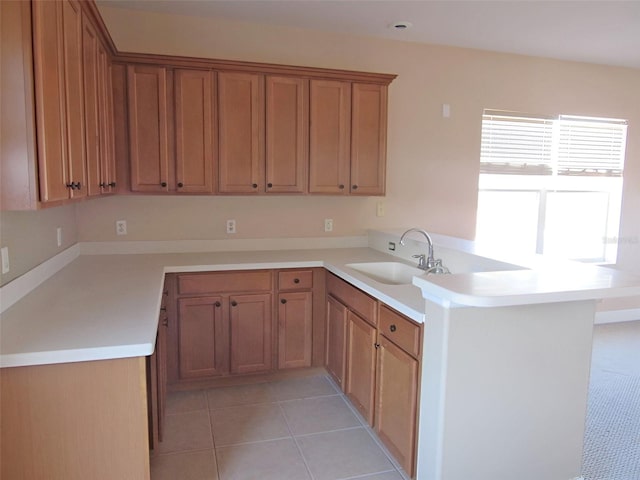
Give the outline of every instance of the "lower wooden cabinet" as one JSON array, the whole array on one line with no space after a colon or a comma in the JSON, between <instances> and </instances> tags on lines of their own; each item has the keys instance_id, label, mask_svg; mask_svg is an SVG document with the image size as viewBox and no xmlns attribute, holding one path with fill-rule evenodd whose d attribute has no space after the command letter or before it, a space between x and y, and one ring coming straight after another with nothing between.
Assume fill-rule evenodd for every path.
<instances>
[{"instance_id":1,"label":"lower wooden cabinet","mask_svg":"<svg viewBox=\"0 0 640 480\"><path fill-rule=\"evenodd\" d=\"M370 297L363 292L330 273L327 277L326 342L326 368L361 414L375 430L383 442L409 476L415 476L416 441L420 358L422 340L422 327L416 323Z\"/></svg>"},{"instance_id":2,"label":"lower wooden cabinet","mask_svg":"<svg viewBox=\"0 0 640 480\"><path fill-rule=\"evenodd\" d=\"M222 376L262 373L270 371L323 365L324 325L317 327L323 320L324 275L319 275L320 269L285 269L169 274L166 281L173 300L168 307L172 319L168 329L168 380L171 385L180 383L182 388L189 388L189 383L201 386L203 381L214 381Z\"/></svg>"},{"instance_id":3,"label":"lower wooden cabinet","mask_svg":"<svg viewBox=\"0 0 640 480\"><path fill-rule=\"evenodd\" d=\"M326 368L336 382L344 389L344 382L346 375L346 349L347 323L347 315L348 311L347 307L331 296L327 296L327 302L326 313L327 317L326 332Z\"/></svg>"},{"instance_id":4,"label":"lower wooden cabinet","mask_svg":"<svg viewBox=\"0 0 640 480\"><path fill-rule=\"evenodd\" d=\"M270 293L260 294L241 294L226 296L205 296L178 298L177 338L178 346L178 371L180 379L199 379L239 373L250 373L272 370L272 297Z\"/></svg>"},{"instance_id":5,"label":"lower wooden cabinet","mask_svg":"<svg viewBox=\"0 0 640 480\"><path fill-rule=\"evenodd\" d=\"M313 324L312 309L312 291L303 292L288 292L279 294L277 303L278 307L278 369L305 367L311 366L312 356L312 328Z\"/></svg>"},{"instance_id":6,"label":"lower wooden cabinet","mask_svg":"<svg viewBox=\"0 0 640 480\"><path fill-rule=\"evenodd\" d=\"M419 364L417 360L395 345L381 334L379 340L377 371L376 405L374 429L385 445L408 474L413 478L416 448L416 432Z\"/></svg>"},{"instance_id":7,"label":"lower wooden cabinet","mask_svg":"<svg viewBox=\"0 0 640 480\"><path fill-rule=\"evenodd\" d=\"M198 297L182 298L178 300L178 355L179 375L181 379L208 377L222 375L228 371L228 354L229 350L228 333L228 323L224 318L222 297L216 296Z\"/></svg>"},{"instance_id":8,"label":"lower wooden cabinet","mask_svg":"<svg viewBox=\"0 0 640 480\"><path fill-rule=\"evenodd\" d=\"M230 328L231 348L230 355L231 373L236 374L260 372L272 370L272 297L271 293L258 294L234 295L230 297Z\"/></svg>"},{"instance_id":9,"label":"lower wooden cabinet","mask_svg":"<svg viewBox=\"0 0 640 480\"><path fill-rule=\"evenodd\" d=\"M354 313L349 311L347 315L347 376L344 390L350 400L369 424L373 424L374 412L374 404L376 357L376 339L377 333L376 328Z\"/></svg>"}]
</instances>

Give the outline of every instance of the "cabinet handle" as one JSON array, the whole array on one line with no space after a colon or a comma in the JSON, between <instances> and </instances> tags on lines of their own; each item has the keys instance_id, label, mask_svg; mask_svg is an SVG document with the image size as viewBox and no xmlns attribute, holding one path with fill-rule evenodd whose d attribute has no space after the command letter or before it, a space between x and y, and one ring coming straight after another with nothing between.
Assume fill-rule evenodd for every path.
<instances>
[{"instance_id":1,"label":"cabinet handle","mask_svg":"<svg viewBox=\"0 0 640 480\"><path fill-rule=\"evenodd\" d=\"M299 284L300 283L300 279L299 278L295 278L294 281L295 284Z\"/></svg>"},{"instance_id":2,"label":"cabinet handle","mask_svg":"<svg viewBox=\"0 0 640 480\"><path fill-rule=\"evenodd\" d=\"M287 300L283 298L283 299L280 300L281 304L286 304L287 302Z\"/></svg>"},{"instance_id":3,"label":"cabinet handle","mask_svg":"<svg viewBox=\"0 0 640 480\"><path fill-rule=\"evenodd\" d=\"M169 292L167 291L169 290L164 290L163 293L163 295L167 296Z\"/></svg>"},{"instance_id":4,"label":"cabinet handle","mask_svg":"<svg viewBox=\"0 0 640 480\"><path fill-rule=\"evenodd\" d=\"M183 183L181 182L180 181L177 185L178 188L182 188L183 187Z\"/></svg>"},{"instance_id":5,"label":"cabinet handle","mask_svg":"<svg viewBox=\"0 0 640 480\"><path fill-rule=\"evenodd\" d=\"M345 185L344 184L340 184L339 187L339 189L344 189L345 187Z\"/></svg>"},{"instance_id":6,"label":"cabinet handle","mask_svg":"<svg viewBox=\"0 0 640 480\"><path fill-rule=\"evenodd\" d=\"M168 316L165 316L165 317L162 322L163 327L164 326L168 326Z\"/></svg>"},{"instance_id":7,"label":"cabinet handle","mask_svg":"<svg viewBox=\"0 0 640 480\"><path fill-rule=\"evenodd\" d=\"M236 301L232 301L231 303L231 307L232 305L233 307L237 306L237 302Z\"/></svg>"},{"instance_id":8,"label":"cabinet handle","mask_svg":"<svg viewBox=\"0 0 640 480\"><path fill-rule=\"evenodd\" d=\"M167 185L167 183L165 182L161 182L161 187L166 187Z\"/></svg>"},{"instance_id":9,"label":"cabinet handle","mask_svg":"<svg viewBox=\"0 0 640 480\"><path fill-rule=\"evenodd\" d=\"M214 305L215 307L219 307L221 306L221 302L217 301L216 301Z\"/></svg>"},{"instance_id":10,"label":"cabinet handle","mask_svg":"<svg viewBox=\"0 0 640 480\"><path fill-rule=\"evenodd\" d=\"M110 187L116 187L116 182L111 182L107 185Z\"/></svg>"},{"instance_id":11,"label":"cabinet handle","mask_svg":"<svg viewBox=\"0 0 640 480\"><path fill-rule=\"evenodd\" d=\"M272 183L268 183L267 186L268 188L272 188L273 186L273 184Z\"/></svg>"},{"instance_id":12,"label":"cabinet handle","mask_svg":"<svg viewBox=\"0 0 640 480\"><path fill-rule=\"evenodd\" d=\"M165 306L164 306L160 308L160 310L165 312L167 311L167 307Z\"/></svg>"},{"instance_id":13,"label":"cabinet handle","mask_svg":"<svg viewBox=\"0 0 640 480\"><path fill-rule=\"evenodd\" d=\"M397 328L395 324L391 324L389 328L391 332L394 332L398 329Z\"/></svg>"},{"instance_id":14,"label":"cabinet handle","mask_svg":"<svg viewBox=\"0 0 640 480\"><path fill-rule=\"evenodd\" d=\"M103 188L107 188L109 185L109 184L102 182L104 183L100 183L99 186Z\"/></svg>"},{"instance_id":15,"label":"cabinet handle","mask_svg":"<svg viewBox=\"0 0 640 480\"><path fill-rule=\"evenodd\" d=\"M352 188L353 190L357 190L358 188L358 186L357 185L353 185Z\"/></svg>"},{"instance_id":16,"label":"cabinet handle","mask_svg":"<svg viewBox=\"0 0 640 480\"><path fill-rule=\"evenodd\" d=\"M253 187L254 189L258 187L259 186L255 183L253 183L252 185L252 189Z\"/></svg>"}]
</instances>

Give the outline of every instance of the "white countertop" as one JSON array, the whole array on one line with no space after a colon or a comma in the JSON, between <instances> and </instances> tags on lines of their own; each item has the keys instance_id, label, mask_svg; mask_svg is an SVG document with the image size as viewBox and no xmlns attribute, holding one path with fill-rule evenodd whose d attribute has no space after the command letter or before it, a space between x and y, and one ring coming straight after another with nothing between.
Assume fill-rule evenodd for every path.
<instances>
[{"instance_id":1,"label":"white countertop","mask_svg":"<svg viewBox=\"0 0 640 480\"><path fill-rule=\"evenodd\" d=\"M1 314L0 321L0 367L9 367L106 359L148 355L153 352L165 273L178 272L311 267L323 267L416 321L424 323L425 301L423 297L436 301L479 307L580 300L640 294L640 279L614 270L590 267L576 270L550 271L522 270L431 276L426 280L414 277L414 285L391 285L379 283L345 265L358 262L398 261L398 257L392 256L371 248L332 248L327 249L158 254L81 255Z\"/></svg>"}]
</instances>

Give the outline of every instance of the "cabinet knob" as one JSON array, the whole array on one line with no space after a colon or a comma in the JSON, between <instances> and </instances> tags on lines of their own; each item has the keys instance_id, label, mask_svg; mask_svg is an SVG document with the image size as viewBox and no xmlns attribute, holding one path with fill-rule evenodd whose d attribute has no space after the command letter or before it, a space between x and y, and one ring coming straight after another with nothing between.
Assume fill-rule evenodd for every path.
<instances>
[{"instance_id":1,"label":"cabinet knob","mask_svg":"<svg viewBox=\"0 0 640 480\"><path fill-rule=\"evenodd\" d=\"M167 185L167 183L165 182L161 182L161 187L166 187Z\"/></svg>"},{"instance_id":2,"label":"cabinet knob","mask_svg":"<svg viewBox=\"0 0 640 480\"><path fill-rule=\"evenodd\" d=\"M397 328L395 324L391 324L389 328L391 332L394 332L398 329Z\"/></svg>"},{"instance_id":3,"label":"cabinet knob","mask_svg":"<svg viewBox=\"0 0 640 480\"><path fill-rule=\"evenodd\" d=\"M287 300L283 298L283 299L280 300L281 304L286 304L287 302Z\"/></svg>"},{"instance_id":4,"label":"cabinet knob","mask_svg":"<svg viewBox=\"0 0 640 480\"><path fill-rule=\"evenodd\" d=\"M116 182L111 182L107 185L111 187L116 187Z\"/></svg>"},{"instance_id":5,"label":"cabinet knob","mask_svg":"<svg viewBox=\"0 0 640 480\"><path fill-rule=\"evenodd\" d=\"M232 301L231 303L231 307L232 305L233 307L237 306L237 302L236 301Z\"/></svg>"},{"instance_id":6,"label":"cabinet knob","mask_svg":"<svg viewBox=\"0 0 640 480\"><path fill-rule=\"evenodd\" d=\"M221 306L221 302L217 301L216 301L214 305L215 307L219 307ZM234 301L234 305L235 307L235 303Z\"/></svg>"},{"instance_id":7,"label":"cabinet knob","mask_svg":"<svg viewBox=\"0 0 640 480\"><path fill-rule=\"evenodd\" d=\"M353 185L352 188L353 190L357 190L358 188L358 186L357 185Z\"/></svg>"},{"instance_id":8,"label":"cabinet knob","mask_svg":"<svg viewBox=\"0 0 640 480\"><path fill-rule=\"evenodd\" d=\"M298 278L296 278L292 281L296 284L299 284L300 283L300 279Z\"/></svg>"},{"instance_id":9,"label":"cabinet knob","mask_svg":"<svg viewBox=\"0 0 640 480\"><path fill-rule=\"evenodd\" d=\"M267 186L268 188L272 188L273 186L273 184L272 183L268 183Z\"/></svg>"},{"instance_id":10,"label":"cabinet knob","mask_svg":"<svg viewBox=\"0 0 640 480\"><path fill-rule=\"evenodd\" d=\"M164 326L168 326L168 316L165 316L165 318L163 318L162 325Z\"/></svg>"},{"instance_id":11,"label":"cabinet knob","mask_svg":"<svg viewBox=\"0 0 640 480\"><path fill-rule=\"evenodd\" d=\"M345 187L345 185L344 184L340 184L339 187L339 189L344 189Z\"/></svg>"},{"instance_id":12,"label":"cabinet knob","mask_svg":"<svg viewBox=\"0 0 640 480\"><path fill-rule=\"evenodd\" d=\"M253 183L252 185L252 189L253 187L254 189L258 187L259 186L255 183Z\"/></svg>"},{"instance_id":13,"label":"cabinet knob","mask_svg":"<svg viewBox=\"0 0 640 480\"><path fill-rule=\"evenodd\" d=\"M381 345L378 343L374 343L374 347L377 349L379 349Z\"/></svg>"},{"instance_id":14,"label":"cabinet knob","mask_svg":"<svg viewBox=\"0 0 640 480\"><path fill-rule=\"evenodd\" d=\"M177 185L178 188L182 188L183 187L183 183L181 182L180 181Z\"/></svg>"}]
</instances>

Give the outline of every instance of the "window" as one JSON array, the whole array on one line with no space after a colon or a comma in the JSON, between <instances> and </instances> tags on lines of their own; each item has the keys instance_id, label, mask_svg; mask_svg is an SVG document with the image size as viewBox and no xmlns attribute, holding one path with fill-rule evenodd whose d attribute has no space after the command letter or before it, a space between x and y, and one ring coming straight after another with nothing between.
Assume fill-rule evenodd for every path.
<instances>
[{"instance_id":1,"label":"window","mask_svg":"<svg viewBox=\"0 0 640 480\"><path fill-rule=\"evenodd\" d=\"M624 120L563 115L555 118L486 110L483 115L476 239L479 243L523 253L545 253L583 261L614 263L616 259L627 126Z\"/></svg>"}]
</instances>

